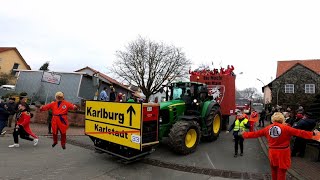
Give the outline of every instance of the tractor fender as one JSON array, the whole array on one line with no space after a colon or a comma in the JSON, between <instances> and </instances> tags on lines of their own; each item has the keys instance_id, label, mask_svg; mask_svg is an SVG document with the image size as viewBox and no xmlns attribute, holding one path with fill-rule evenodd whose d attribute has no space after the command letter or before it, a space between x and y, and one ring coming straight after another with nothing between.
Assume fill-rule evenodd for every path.
<instances>
[{"instance_id":1,"label":"tractor fender","mask_svg":"<svg viewBox=\"0 0 320 180\"><path fill-rule=\"evenodd\" d=\"M202 116L203 118L207 117L210 113L211 110L213 106L216 106L220 108L220 105L216 102L212 101L208 101L204 103L202 112Z\"/></svg>"}]
</instances>

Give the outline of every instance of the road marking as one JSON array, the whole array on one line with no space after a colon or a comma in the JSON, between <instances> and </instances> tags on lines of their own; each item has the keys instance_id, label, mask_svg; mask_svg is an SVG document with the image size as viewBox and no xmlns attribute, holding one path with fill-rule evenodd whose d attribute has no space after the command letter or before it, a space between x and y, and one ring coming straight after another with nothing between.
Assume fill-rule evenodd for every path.
<instances>
[{"instance_id":1,"label":"road marking","mask_svg":"<svg viewBox=\"0 0 320 180\"><path fill-rule=\"evenodd\" d=\"M213 168L216 169L211 160L207 152L206 154L207 158Z\"/></svg>"}]
</instances>

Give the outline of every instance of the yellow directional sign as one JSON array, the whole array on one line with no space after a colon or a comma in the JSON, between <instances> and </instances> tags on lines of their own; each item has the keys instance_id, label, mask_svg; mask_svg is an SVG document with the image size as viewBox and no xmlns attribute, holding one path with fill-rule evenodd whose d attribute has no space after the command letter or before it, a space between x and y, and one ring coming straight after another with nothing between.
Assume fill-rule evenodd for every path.
<instances>
[{"instance_id":1,"label":"yellow directional sign","mask_svg":"<svg viewBox=\"0 0 320 180\"><path fill-rule=\"evenodd\" d=\"M92 136L111 142L118 144L136 149L141 149L141 123L142 105L135 103L121 103L113 102L91 101L86 101L85 119L85 134Z\"/></svg>"}]
</instances>

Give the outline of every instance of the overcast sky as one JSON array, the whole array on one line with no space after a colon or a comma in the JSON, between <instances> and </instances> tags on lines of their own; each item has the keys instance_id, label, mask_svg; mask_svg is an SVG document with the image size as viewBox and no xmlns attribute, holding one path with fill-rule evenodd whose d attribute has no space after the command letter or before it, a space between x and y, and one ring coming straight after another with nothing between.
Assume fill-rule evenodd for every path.
<instances>
[{"instance_id":1,"label":"overcast sky","mask_svg":"<svg viewBox=\"0 0 320 180\"><path fill-rule=\"evenodd\" d=\"M259 78L267 85L276 75L277 60L320 59L319 41L320 43L319 9L320 1L314 0L303 1L289 0L270 0L266 1L252 0L216 0L196 0L192 1L180 0L116 0L112 1L104 0L70 0L38 1L32 0L24 1L9 0L11 1L1 1L0 10L0 46L17 47L20 52L32 69L39 69L44 62L50 61L50 70L59 71L73 71L88 66L92 67L103 72L107 72L107 68L115 58L115 52L124 48L127 43L136 39L140 35L155 41L162 42L182 48L188 58L194 62L193 67L213 62L215 67L234 65L236 74L243 72L243 74L237 76L236 85L239 90L248 87L255 87L261 92L262 83L255 79Z\"/></svg>"}]
</instances>

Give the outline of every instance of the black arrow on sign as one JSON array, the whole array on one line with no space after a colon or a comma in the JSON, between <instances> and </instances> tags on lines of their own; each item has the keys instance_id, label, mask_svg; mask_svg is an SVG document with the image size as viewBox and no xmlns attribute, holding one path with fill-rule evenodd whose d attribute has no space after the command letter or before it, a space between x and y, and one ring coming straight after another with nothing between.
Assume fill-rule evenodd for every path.
<instances>
[{"instance_id":1,"label":"black arrow on sign","mask_svg":"<svg viewBox=\"0 0 320 180\"><path fill-rule=\"evenodd\" d=\"M132 126L132 113L136 114L135 113L135 111L133 107L132 108L132 104L127 110L127 114L130 113L130 126Z\"/></svg>"}]
</instances>

